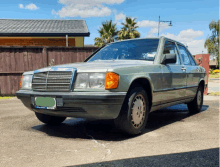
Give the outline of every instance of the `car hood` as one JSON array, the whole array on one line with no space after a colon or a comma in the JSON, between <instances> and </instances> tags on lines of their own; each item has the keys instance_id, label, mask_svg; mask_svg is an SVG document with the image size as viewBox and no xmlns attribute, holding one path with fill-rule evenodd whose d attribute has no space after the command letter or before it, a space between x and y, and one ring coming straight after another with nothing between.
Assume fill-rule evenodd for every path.
<instances>
[{"instance_id":1,"label":"car hood","mask_svg":"<svg viewBox=\"0 0 220 167\"><path fill-rule=\"evenodd\" d=\"M56 67L68 67L68 68L72 67L77 68L77 71L80 72L88 72L86 71L95 72L102 72L111 71L117 68L123 68L133 66L134 66L152 65L153 61L135 60L108 60L110 61L105 60L107 61L102 61L88 62L74 63L61 65L53 66Z\"/></svg>"},{"instance_id":2,"label":"car hood","mask_svg":"<svg viewBox=\"0 0 220 167\"><path fill-rule=\"evenodd\" d=\"M35 72L38 72L49 71L52 69L62 70L62 71L66 69L75 68L77 69L77 72L99 72L114 71L114 69L131 67L136 66L134 67L140 66L153 65L153 61L137 60L104 60L104 61L86 62L75 63L58 65L50 67L47 67L36 70ZM29 71L31 72L27 72L24 74L30 74L34 72L34 71Z\"/></svg>"}]
</instances>

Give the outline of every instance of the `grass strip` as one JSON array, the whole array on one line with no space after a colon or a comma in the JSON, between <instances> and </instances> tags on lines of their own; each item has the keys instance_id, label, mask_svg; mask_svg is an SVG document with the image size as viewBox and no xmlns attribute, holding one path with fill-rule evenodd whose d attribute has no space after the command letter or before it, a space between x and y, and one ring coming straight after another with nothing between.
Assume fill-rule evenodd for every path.
<instances>
[{"instance_id":1,"label":"grass strip","mask_svg":"<svg viewBox=\"0 0 220 167\"><path fill-rule=\"evenodd\" d=\"M212 92L208 93L208 95L215 96L219 96L219 92Z\"/></svg>"},{"instance_id":2,"label":"grass strip","mask_svg":"<svg viewBox=\"0 0 220 167\"><path fill-rule=\"evenodd\" d=\"M11 99L17 96L0 96L0 100L3 99Z\"/></svg>"}]
</instances>

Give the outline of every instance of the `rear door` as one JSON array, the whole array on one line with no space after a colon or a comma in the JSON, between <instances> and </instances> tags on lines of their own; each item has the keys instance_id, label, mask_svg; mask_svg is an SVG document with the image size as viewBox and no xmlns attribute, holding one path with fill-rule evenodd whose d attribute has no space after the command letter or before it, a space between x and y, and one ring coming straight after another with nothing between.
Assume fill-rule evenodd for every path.
<instances>
[{"instance_id":1,"label":"rear door","mask_svg":"<svg viewBox=\"0 0 220 167\"><path fill-rule=\"evenodd\" d=\"M163 54L170 53L175 53L177 56L177 62L174 64L170 64L162 65L162 87L163 91L161 94L161 103L167 103L184 99L186 92L185 87L186 89L186 75L185 66L183 65L182 64L177 47L176 43L172 41L166 40L165 42Z\"/></svg>"},{"instance_id":2,"label":"rear door","mask_svg":"<svg viewBox=\"0 0 220 167\"><path fill-rule=\"evenodd\" d=\"M186 97L190 97L195 96L197 89L199 77L198 72L198 68L192 58L190 53L189 53L185 47L185 46L178 44L178 46L182 61L184 63L186 70L186 85L187 83L186 90Z\"/></svg>"}]
</instances>

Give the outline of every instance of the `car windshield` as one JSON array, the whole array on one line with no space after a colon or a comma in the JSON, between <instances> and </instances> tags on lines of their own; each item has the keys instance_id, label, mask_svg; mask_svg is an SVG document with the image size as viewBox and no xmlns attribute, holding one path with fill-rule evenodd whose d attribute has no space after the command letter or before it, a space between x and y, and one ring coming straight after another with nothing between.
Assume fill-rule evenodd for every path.
<instances>
[{"instance_id":1,"label":"car windshield","mask_svg":"<svg viewBox=\"0 0 220 167\"><path fill-rule=\"evenodd\" d=\"M107 45L99 51L91 58L87 61L89 62L107 60L143 60L154 61L155 55L156 55L159 41L159 39L139 39L137 40L131 40L113 43Z\"/></svg>"}]
</instances>

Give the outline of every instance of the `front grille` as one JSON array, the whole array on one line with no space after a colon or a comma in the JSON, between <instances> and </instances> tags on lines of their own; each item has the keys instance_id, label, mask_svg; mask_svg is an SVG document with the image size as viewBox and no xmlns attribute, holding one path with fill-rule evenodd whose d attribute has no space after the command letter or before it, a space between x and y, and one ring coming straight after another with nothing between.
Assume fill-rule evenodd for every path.
<instances>
[{"instance_id":1,"label":"front grille","mask_svg":"<svg viewBox=\"0 0 220 167\"><path fill-rule=\"evenodd\" d=\"M72 71L46 71L48 72L43 72L35 73L33 77L32 84L32 89L35 91L66 91L66 92L70 91L71 82L72 76Z\"/></svg>"}]
</instances>

